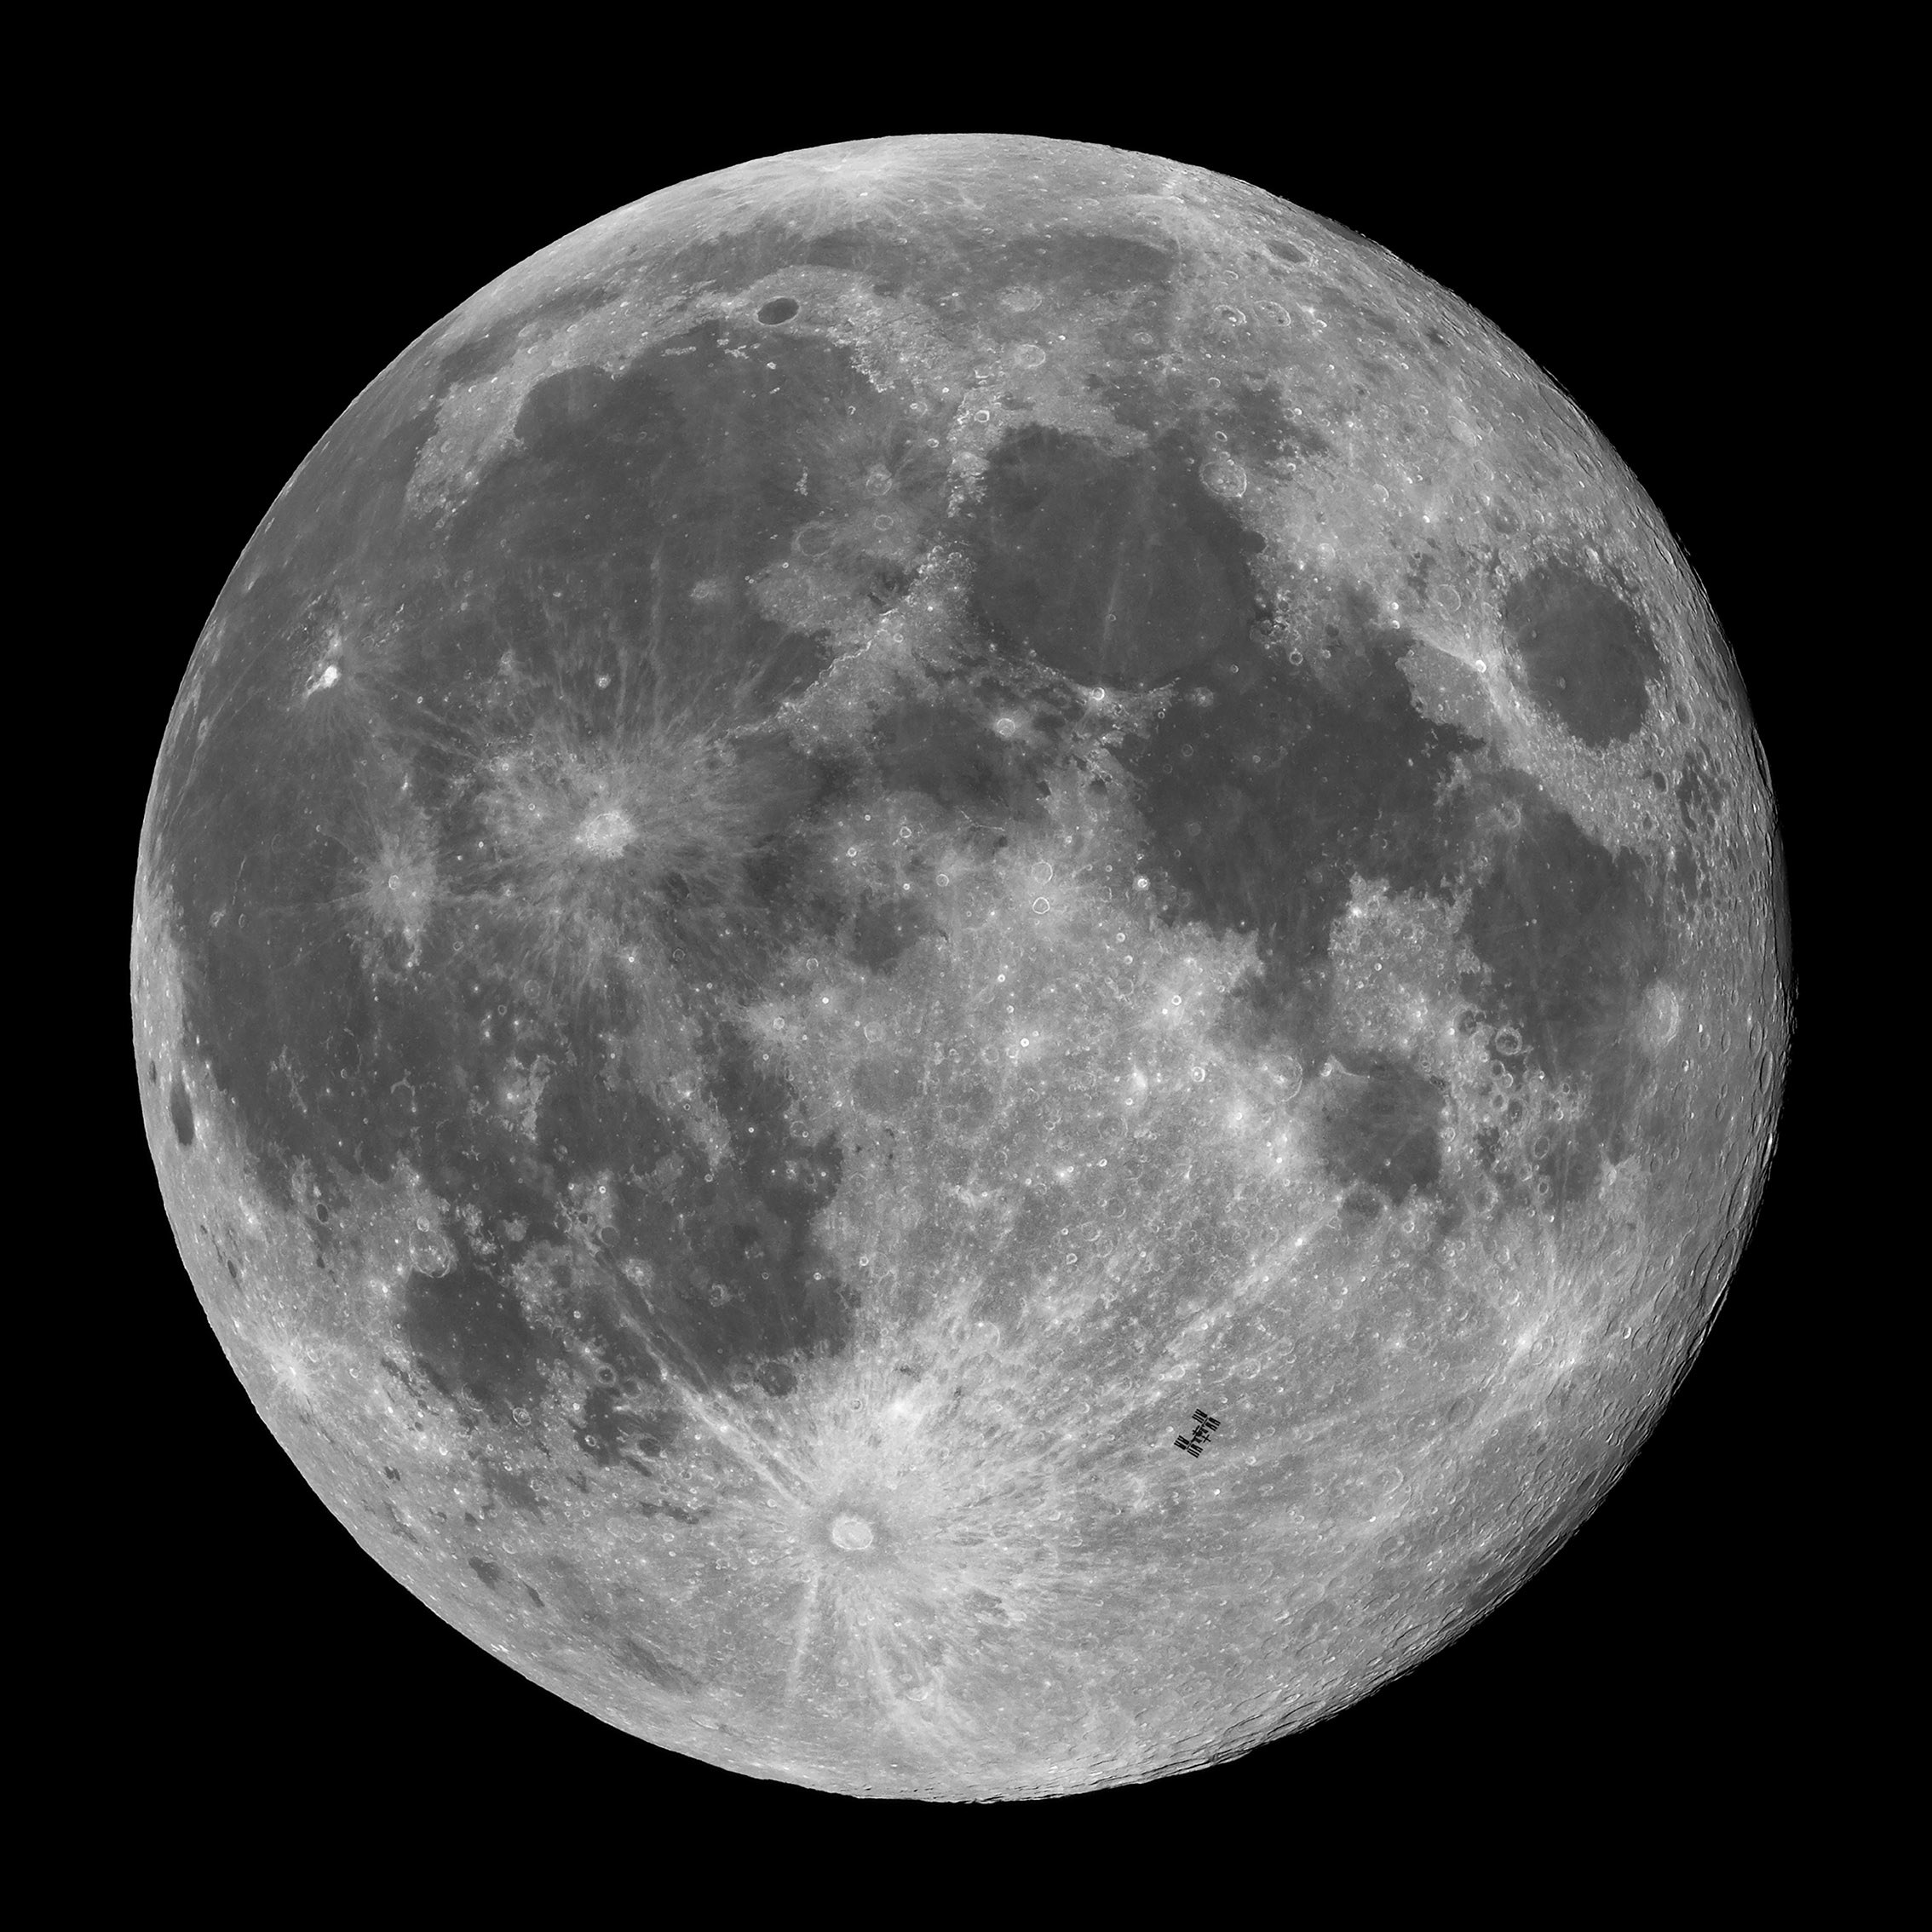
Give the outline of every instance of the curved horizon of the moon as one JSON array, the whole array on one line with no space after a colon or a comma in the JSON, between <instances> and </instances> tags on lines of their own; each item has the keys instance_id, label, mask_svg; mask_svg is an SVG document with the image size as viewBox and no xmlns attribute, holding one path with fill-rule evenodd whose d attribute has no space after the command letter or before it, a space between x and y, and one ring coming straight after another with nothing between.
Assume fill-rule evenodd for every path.
<instances>
[{"instance_id":1,"label":"curved horizon of the moon","mask_svg":"<svg viewBox=\"0 0 1932 1932\"><path fill-rule=\"evenodd\" d=\"M571 1703L651 1741L745 1774L873 1795L1000 1799L1148 1779L1228 1757L1329 1716L1452 1640L1558 1548L1624 1469L1690 1364L1747 1238L1774 1139L1790 1019L1785 885L1772 796L1735 662L1699 584L1639 484L1555 384L1470 308L1358 235L1245 184L1149 156L1012 135L864 141L754 162L655 193L541 250L429 330L353 402L275 500L202 631L160 747L141 838L131 957L135 1038L150 1147L183 1260L220 1343L277 1440L367 1552L457 1629Z\"/></svg>"}]
</instances>

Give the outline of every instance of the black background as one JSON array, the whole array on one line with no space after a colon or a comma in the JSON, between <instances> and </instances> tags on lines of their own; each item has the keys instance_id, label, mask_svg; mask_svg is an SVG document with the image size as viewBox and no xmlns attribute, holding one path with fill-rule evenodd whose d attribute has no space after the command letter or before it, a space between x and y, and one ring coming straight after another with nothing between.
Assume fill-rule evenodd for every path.
<instances>
[{"instance_id":1,"label":"black background","mask_svg":"<svg viewBox=\"0 0 1932 1932\"><path fill-rule=\"evenodd\" d=\"M1153 1785L988 1812L858 1803L746 1781L656 1751L582 1716L457 1636L364 1557L273 1445L226 1366L181 1268L152 1176L125 1049L103 1084L100 1128L124 1176L125 1346L152 1399L144 1458L118 1467L103 1584L93 1776L118 1804L190 1775L227 1830L245 1825L287 1854L341 1844L347 1827L508 1857L572 1818L608 1878L639 1832L689 1851L756 1824L795 1856L836 1883L818 1902L856 1905L889 1823L894 1863L917 1848L1218 1864L1233 1831L1261 1860L1318 1856L1310 1830L1338 1817L1399 1847L1443 1830L1486 1849L1452 1891L1537 1842L1601 1863L1625 1837L1700 1834L1712 1803L1780 1805L1792 1780L1815 1780L1802 1729L1820 1664L1815 1521L1793 1526L1820 1458L1801 1394L1818 1373L1814 1176L1823 1164L1801 1030L1780 1153L1761 1224L1709 1346L1646 1450L1595 1517L1529 1586L1445 1654L1337 1720L1223 1767ZM128 883L149 771L188 653L231 565L280 486L343 405L411 340L488 279L566 231L662 185L766 152L881 133L964 129L1049 133L1155 152L1247 179L1377 239L1488 314L1574 396L1644 482L1706 584L1743 664L1787 823L1800 974L1808 969L1808 664L1817 649L1792 526L1820 422L1792 404L1791 370L1814 231L1803 135L1768 102L1684 114L1676 78L1512 105L1450 106L1331 79L1331 114L1269 99L1243 112L1220 81L1193 106L1072 87L963 88L915 102L854 87L667 126L665 99L489 105L490 81L417 78L400 99L341 84L296 101L178 100L133 127L133 197L120 211L116 282L139 298L130 339L152 466L127 533L118 845ZM425 94L472 89L474 112L428 112ZM106 922L124 961L125 895L109 894Z\"/></svg>"}]
</instances>

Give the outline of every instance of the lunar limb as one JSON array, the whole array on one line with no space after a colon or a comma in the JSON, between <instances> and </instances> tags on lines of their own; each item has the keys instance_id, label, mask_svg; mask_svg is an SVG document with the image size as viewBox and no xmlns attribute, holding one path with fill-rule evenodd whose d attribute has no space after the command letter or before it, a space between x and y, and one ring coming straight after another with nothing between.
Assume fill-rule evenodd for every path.
<instances>
[{"instance_id":1,"label":"lunar limb","mask_svg":"<svg viewBox=\"0 0 1932 1932\"><path fill-rule=\"evenodd\" d=\"M1694 577L1642 488L1554 382L1470 308L1360 236L1241 183L1142 155L1011 136L868 141L758 161L659 193L543 250L428 331L356 399L274 502L202 631L161 745L141 840L132 945L133 1027L151 1147L181 1255L215 1333L276 1440L365 1551L458 1630L572 1704L645 1739L745 1774L848 1792L974 1799L1064 1793L1204 1765L1327 1716L1452 1642L1563 1543L1626 1466L1695 1354L1749 1232L1774 1132L1788 1026L1785 888L1771 796L1735 662Z\"/></svg>"}]
</instances>

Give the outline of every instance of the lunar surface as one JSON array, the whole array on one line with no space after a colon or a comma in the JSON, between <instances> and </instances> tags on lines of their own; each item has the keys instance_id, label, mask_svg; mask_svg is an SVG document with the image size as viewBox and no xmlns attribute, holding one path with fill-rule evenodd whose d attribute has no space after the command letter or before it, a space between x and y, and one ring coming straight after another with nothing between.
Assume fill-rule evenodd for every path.
<instances>
[{"instance_id":1,"label":"lunar surface","mask_svg":"<svg viewBox=\"0 0 1932 1932\"><path fill-rule=\"evenodd\" d=\"M766 159L653 194L534 256L411 345L334 423L249 542L196 646L158 753L139 852L131 955L136 1064L160 1187L206 1318L277 1441L368 1555L460 1631L570 1703L655 1743L742 1773L848 1792L977 1800L1061 1793L1199 1767L1326 1717L1440 1648L1519 1585L1605 1495L1686 1373L1748 1234L1774 1130L1788 1021L1783 876L1771 796L1732 653L1654 506L1577 408L1481 316L1366 240L1242 183L1142 155L1013 137L871 141Z\"/></svg>"}]
</instances>

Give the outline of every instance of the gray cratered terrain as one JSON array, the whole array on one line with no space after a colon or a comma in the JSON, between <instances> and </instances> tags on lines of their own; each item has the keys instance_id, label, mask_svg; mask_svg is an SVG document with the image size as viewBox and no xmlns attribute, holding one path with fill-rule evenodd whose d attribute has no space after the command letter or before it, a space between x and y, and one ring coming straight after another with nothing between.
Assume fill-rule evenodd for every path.
<instances>
[{"instance_id":1,"label":"gray cratered terrain","mask_svg":"<svg viewBox=\"0 0 1932 1932\"><path fill-rule=\"evenodd\" d=\"M159 752L140 850L132 953L135 1044L154 1159L183 1257L215 1332L277 1440L370 1555L455 1627L570 1702L653 1741L740 1772L844 1791L981 1799L1065 1792L1199 1766L1324 1717L1428 1656L1508 1594L1588 1515L1642 1440L1699 1347L1749 1230L1774 1126L1787 1026L1783 879L1771 800L1734 662L1699 586L1642 488L1555 385L1468 307L1355 234L1240 183L1147 157L1015 136L869 141L763 160L652 195L532 257L417 342L347 410L274 503L201 634Z\"/></svg>"}]
</instances>

